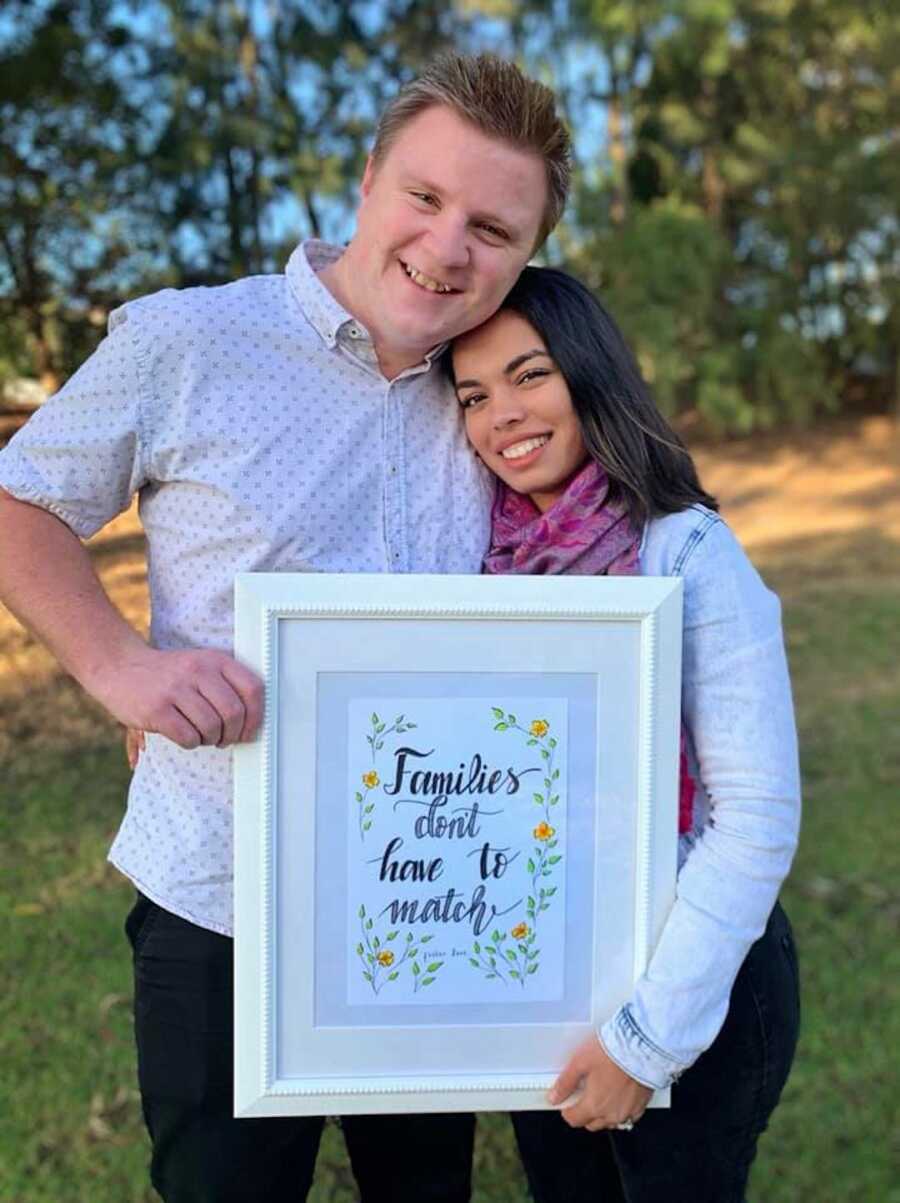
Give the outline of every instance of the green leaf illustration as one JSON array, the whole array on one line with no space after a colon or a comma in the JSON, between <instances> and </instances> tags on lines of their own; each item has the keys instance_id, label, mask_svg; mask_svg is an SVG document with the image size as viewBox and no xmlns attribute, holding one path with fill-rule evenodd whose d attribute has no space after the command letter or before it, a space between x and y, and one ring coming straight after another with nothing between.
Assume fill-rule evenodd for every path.
<instances>
[{"instance_id":1,"label":"green leaf illustration","mask_svg":"<svg viewBox=\"0 0 900 1203\"><path fill-rule=\"evenodd\" d=\"M492 707L492 712L496 719L501 719L504 717L504 711L500 708Z\"/></svg>"},{"instance_id":2,"label":"green leaf illustration","mask_svg":"<svg viewBox=\"0 0 900 1203\"><path fill-rule=\"evenodd\" d=\"M363 814L370 814L374 809L374 804L368 804L364 809Z\"/></svg>"},{"instance_id":3,"label":"green leaf illustration","mask_svg":"<svg viewBox=\"0 0 900 1203\"><path fill-rule=\"evenodd\" d=\"M496 731L505 731L508 729L508 725L504 722L499 722L495 724L494 729Z\"/></svg>"},{"instance_id":4,"label":"green leaf illustration","mask_svg":"<svg viewBox=\"0 0 900 1203\"><path fill-rule=\"evenodd\" d=\"M408 723L406 727L407 730L417 729L417 724L413 723Z\"/></svg>"},{"instance_id":5,"label":"green leaf illustration","mask_svg":"<svg viewBox=\"0 0 900 1203\"><path fill-rule=\"evenodd\" d=\"M370 930L373 926L373 921L371 918L367 920L365 926L366 930Z\"/></svg>"},{"instance_id":6,"label":"green leaf illustration","mask_svg":"<svg viewBox=\"0 0 900 1203\"><path fill-rule=\"evenodd\" d=\"M558 863L562 858L560 854L552 855L548 858L548 863L551 865Z\"/></svg>"},{"instance_id":7,"label":"green leaf illustration","mask_svg":"<svg viewBox=\"0 0 900 1203\"><path fill-rule=\"evenodd\" d=\"M428 942L435 937L432 934L421 936L421 941L423 944Z\"/></svg>"},{"instance_id":8,"label":"green leaf illustration","mask_svg":"<svg viewBox=\"0 0 900 1203\"><path fill-rule=\"evenodd\" d=\"M527 973L529 974L533 974L537 972L539 968L539 964L534 963L528 966Z\"/></svg>"},{"instance_id":9,"label":"green leaf illustration","mask_svg":"<svg viewBox=\"0 0 900 1203\"><path fill-rule=\"evenodd\" d=\"M404 715L402 714L395 719L395 725L399 725L403 721Z\"/></svg>"},{"instance_id":10,"label":"green leaf illustration","mask_svg":"<svg viewBox=\"0 0 900 1203\"><path fill-rule=\"evenodd\" d=\"M480 944L478 941L474 941L473 946L475 952L480 954L481 950Z\"/></svg>"},{"instance_id":11,"label":"green leaf illustration","mask_svg":"<svg viewBox=\"0 0 900 1203\"><path fill-rule=\"evenodd\" d=\"M389 932L386 936L386 941L390 941L394 940L397 936L399 934L397 930L393 930L395 931Z\"/></svg>"},{"instance_id":12,"label":"green leaf illustration","mask_svg":"<svg viewBox=\"0 0 900 1203\"><path fill-rule=\"evenodd\" d=\"M533 859L529 859L527 863L527 868L529 873L532 874L535 872L535 864Z\"/></svg>"},{"instance_id":13,"label":"green leaf illustration","mask_svg":"<svg viewBox=\"0 0 900 1203\"><path fill-rule=\"evenodd\" d=\"M551 782L549 778L544 778L544 786L548 791L551 787Z\"/></svg>"},{"instance_id":14,"label":"green leaf illustration","mask_svg":"<svg viewBox=\"0 0 900 1203\"><path fill-rule=\"evenodd\" d=\"M363 824L363 831L367 831L371 828L372 824L371 820L366 820Z\"/></svg>"},{"instance_id":15,"label":"green leaf illustration","mask_svg":"<svg viewBox=\"0 0 900 1203\"><path fill-rule=\"evenodd\" d=\"M417 961L414 960L412 963L412 970L414 975L418 976L421 971Z\"/></svg>"},{"instance_id":16,"label":"green leaf illustration","mask_svg":"<svg viewBox=\"0 0 900 1203\"><path fill-rule=\"evenodd\" d=\"M426 966L426 972L431 973L436 973L442 966L443 962L432 962Z\"/></svg>"},{"instance_id":17,"label":"green leaf illustration","mask_svg":"<svg viewBox=\"0 0 900 1203\"><path fill-rule=\"evenodd\" d=\"M506 951L506 956L509 961L515 962L516 958L516 953L511 949Z\"/></svg>"},{"instance_id":18,"label":"green leaf illustration","mask_svg":"<svg viewBox=\"0 0 900 1203\"><path fill-rule=\"evenodd\" d=\"M488 954L496 954L496 948L490 945L485 945L485 952Z\"/></svg>"},{"instance_id":19,"label":"green leaf illustration","mask_svg":"<svg viewBox=\"0 0 900 1203\"><path fill-rule=\"evenodd\" d=\"M358 913L358 917L361 919L365 917L365 908L364 904L361 904Z\"/></svg>"},{"instance_id":20,"label":"green leaf illustration","mask_svg":"<svg viewBox=\"0 0 900 1203\"><path fill-rule=\"evenodd\" d=\"M362 802L363 798L363 794L356 790L355 797L358 802Z\"/></svg>"},{"instance_id":21,"label":"green leaf illustration","mask_svg":"<svg viewBox=\"0 0 900 1203\"><path fill-rule=\"evenodd\" d=\"M548 750L542 747L541 752L541 757L546 760L549 760L550 754Z\"/></svg>"},{"instance_id":22,"label":"green leaf illustration","mask_svg":"<svg viewBox=\"0 0 900 1203\"><path fill-rule=\"evenodd\" d=\"M479 963L478 960L471 956L469 959L471 965L477 969L481 967Z\"/></svg>"},{"instance_id":23,"label":"green leaf illustration","mask_svg":"<svg viewBox=\"0 0 900 1203\"><path fill-rule=\"evenodd\" d=\"M554 738L550 738L548 742L551 748L555 748L557 745L557 740Z\"/></svg>"},{"instance_id":24,"label":"green leaf illustration","mask_svg":"<svg viewBox=\"0 0 900 1203\"><path fill-rule=\"evenodd\" d=\"M364 950L362 943L358 943L356 950L358 955L362 957Z\"/></svg>"},{"instance_id":25,"label":"green leaf illustration","mask_svg":"<svg viewBox=\"0 0 900 1203\"><path fill-rule=\"evenodd\" d=\"M533 796L534 801L542 805L544 798L542 794L535 792Z\"/></svg>"},{"instance_id":26,"label":"green leaf illustration","mask_svg":"<svg viewBox=\"0 0 900 1203\"><path fill-rule=\"evenodd\" d=\"M511 726L515 726L517 722L516 716L512 714L507 714L507 721Z\"/></svg>"},{"instance_id":27,"label":"green leaf illustration","mask_svg":"<svg viewBox=\"0 0 900 1203\"><path fill-rule=\"evenodd\" d=\"M392 981L396 979L399 975L398 971L394 971L389 975L387 980Z\"/></svg>"},{"instance_id":28,"label":"green leaf illustration","mask_svg":"<svg viewBox=\"0 0 900 1203\"><path fill-rule=\"evenodd\" d=\"M559 778L560 773L559 769L555 769L551 775L552 779L555 780Z\"/></svg>"},{"instance_id":29,"label":"green leaf illustration","mask_svg":"<svg viewBox=\"0 0 900 1203\"><path fill-rule=\"evenodd\" d=\"M551 887L546 889L546 896L549 897L555 894L557 890L557 887Z\"/></svg>"},{"instance_id":30,"label":"green leaf illustration","mask_svg":"<svg viewBox=\"0 0 900 1203\"><path fill-rule=\"evenodd\" d=\"M533 897L529 896L528 897L527 901L529 906L533 908L535 905L535 900Z\"/></svg>"},{"instance_id":31,"label":"green leaf illustration","mask_svg":"<svg viewBox=\"0 0 900 1203\"><path fill-rule=\"evenodd\" d=\"M371 974L364 970L363 973L363 977L371 983L373 979Z\"/></svg>"},{"instance_id":32,"label":"green leaf illustration","mask_svg":"<svg viewBox=\"0 0 900 1203\"><path fill-rule=\"evenodd\" d=\"M410 932L408 932L406 938L407 943L411 943L413 939L413 934Z\"/></svg>"},{"instance_id":33,"label":"green leaf illustration","mask_svg":"<svg viewBox=\"0 0 900 1203\"><path fill-rule=\"evenodd\" d=\"M491 939L496 943L500 941L504 938L502 933L497 929L495 929L492 934Z\"/></svg>"},{"instance_id":34,"label":"green leaf illustration","mask_svg":"<svg viewBox=\"0 0 900 1203\"><path fill-rule=\"evenodd\" d=\"M380 947L380 941L377 935L373 936L373 944L376 950Z\"/></svg>"},{"instance_id":35,"label":"green leaf illustration","mask_svg":"<svg viewBox=\"0 0 900 1203\"><path fill-rule=\"evenodd\" d=\"M426 977L422 979L421 986L428 986L435 980L434 977Z\"/></svg>"},{"instance_id":36,"label":"green leaf illustration","mask_svg":"<svg viewBox=\"0 0 900 1203\"><path fill-rule=\"evenodd\" d=\"M381 750L383 747L383 741L379 741L376 745L376 750Z\"/></svg>"},{"instance_id":37,"label":"green leaf illustration","mask_svg":"<svg viewBox=\"0 0 900 1203\"><path fill-rule=\"evenodd\" d=\"M520 979L520 974L516 969L512 969L508 972L510 972L510 976L516 979Z\"/></svg>"},{"instance_id":38,"label":"green leaf illustration","mask_svg":"<svg viewBox=\"0 0 900 1203\"><path fill-rule=\"evenodd\" d=\"M386 724L382 722L377 725L375 731L376 734L380 734L386 729Z\"/></svg>"},{"instance_id":39,"label":"green leaf illustration","mask_svg":"<svg viewBox=\"0 0 900 1203\"><path fill-rule=\"evenodd\" d=\"M374 727L380 722L379 716L374 712L373 712L371 717L371 721Z\"/></svg>"}]
</instances>

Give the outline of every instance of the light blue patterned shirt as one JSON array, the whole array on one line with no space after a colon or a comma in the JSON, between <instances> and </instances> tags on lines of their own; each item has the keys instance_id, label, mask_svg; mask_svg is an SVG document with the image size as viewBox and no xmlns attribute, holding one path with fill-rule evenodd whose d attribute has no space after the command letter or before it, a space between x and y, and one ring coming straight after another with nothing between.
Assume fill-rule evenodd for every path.
<instances>
[{"instance_id":1,"label":"light blue patterned shirt","mask_svg":"<svg viewBox=\"0 0 900 1203\"><path fill-rule=\"evenodd\" d=\"M136 490L147 538L152 644L160 648L213 647L231 651L233 636L233 579L238 571L280 571L477 573L488 541L490 485L467 444L453 390L429 360L388 381L381 375L368 334L335 300L315 274L340 256L340 249L309 241L294 251L284 274L248 278L223 287L164 291L128 304L111 315L109 335L95 353L0 454L0 485L14 496L53 511L81 537L90 536L128 505ZM133 778L127 811L109 857L145 894L172 912L219 933L232 931L232 816L230 752L209 747L188 751L152 734Z\"/></svg>"}]
</instances>

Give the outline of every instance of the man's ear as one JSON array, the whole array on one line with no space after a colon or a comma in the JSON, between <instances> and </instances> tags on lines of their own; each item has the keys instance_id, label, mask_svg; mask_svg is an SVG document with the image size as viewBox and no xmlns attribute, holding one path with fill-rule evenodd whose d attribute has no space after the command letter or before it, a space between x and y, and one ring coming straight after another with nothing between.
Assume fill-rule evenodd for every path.
<instances>
[{"instance_id":1,"label":"man's ear","mask_svg":"<svg viewBox=\"0 0 900 1203\"><path fill-rule=\"evenodd\" d=\"M367 197L373 185L375 174L377 169L374 162L372 155L370 154L367 159L361 183L361 194L363 198Z\"/></svg>"}]
</instances>

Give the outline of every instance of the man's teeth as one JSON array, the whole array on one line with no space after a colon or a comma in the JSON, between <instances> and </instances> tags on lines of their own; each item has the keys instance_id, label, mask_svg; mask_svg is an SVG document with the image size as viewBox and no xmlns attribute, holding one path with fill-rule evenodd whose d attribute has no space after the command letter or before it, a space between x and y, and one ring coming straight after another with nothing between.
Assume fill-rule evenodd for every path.
<instances>
[{"instance_id":1,"label":"man's teeth","mask_svg":"<svg viewBox=\"0 0 900 1203\"><path fill-rule=\"evenodd\" d=\"M528 439L505 449L501 453L504 458L509 459L515 459L523 457L532 451L546 444L550 438L549 434Z\"/></svg>"},{"instance_id":2,"label":"man's teeth","mask_svg":"<svg viewBox=\"0 0 900 1203\"><path fill-rule=\"evenodd\" d=\"M430 291L440 293L448 293L452 291L450 286L435 280L420 272L408 264L402 264L406 273L414 282Z\"/></svg>"}]
</instances>

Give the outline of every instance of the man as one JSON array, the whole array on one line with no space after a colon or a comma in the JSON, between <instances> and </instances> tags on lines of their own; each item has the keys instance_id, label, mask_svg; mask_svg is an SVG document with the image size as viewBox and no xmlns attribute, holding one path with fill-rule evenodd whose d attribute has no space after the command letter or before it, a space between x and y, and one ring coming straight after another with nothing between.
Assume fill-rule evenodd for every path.
<instances>
[{"instance_id":1,"label":"man","mask_svg":"<svg viewBox=\"0 0 900 1203\"><path fill-rule=\"evenodd\" d=\"M299 1200L309 1188L322 1125L318 1119L240 1120L232 1119L230 744L253 739L261 718L261 683L230 655L233 574L249 570L477 572L487 539L488 490L465 443L454 402L432 361L442 343L490 316L561 213L568 184L568 138L555 113L553 94L501 60L447 56L401 93L383 115L362 184L357 231L346 250L308 242L294 253L283 276L256 277L217 289L170 290L135 302L112 314L108 340L0 456L0 592L9 607L47 643L70 673L121 722L149 733L110 858L140 890L127 925L135 956L135 1011L141 1093L153 1146L152 1179L166 1203ZM467 1200L473 1119L463 1116L348 1118L344 1134L364 1199ZM106 598L80 542L124 508L137 490L148 542L152 621L149 647Z\"/></svg>"}]
</instances>

